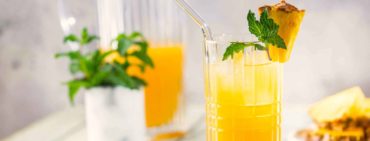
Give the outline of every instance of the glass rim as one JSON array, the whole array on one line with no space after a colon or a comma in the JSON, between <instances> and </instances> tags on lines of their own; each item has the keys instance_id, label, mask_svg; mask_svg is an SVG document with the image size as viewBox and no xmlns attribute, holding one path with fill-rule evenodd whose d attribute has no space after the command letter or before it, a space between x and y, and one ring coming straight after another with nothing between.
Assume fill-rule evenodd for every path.
<instances>
[{"instance_id":1,"label":"glass rim","mask_svg":"<svg viewBox=\"0 0 370 141\"><path fill-rule=\"evenodd\" d=\"M205 45L208 51L209 50L214 50L208 53L214 54L211 56L215 56L211 59L217 62L222 61L231 61L235 59L228 58L228 60L222 60L223 53L220 53L224 51L225 51L226 47L231 43L229 42L244 42L257 41L256 37L252 36L253 35L244 34L239 32L239 33L230 34L226 33L223 33L216 36L214 36L213 40L205 40ZM270 55L269 50L259 50L253 47L247 47L249 48L245 48L242 52L243 59L246 65L250 66L263 65L277 63L273 61L272 62Z\"/></svg>"},{"instance_id":2,"label":"glass rim","mask_svg":"<svg viewBox=\"0 0 370 141\"><path fill-rule=\"evenodd\" d=\"M247 42L252 41L257 41L258 39L253 35L249 33L241 32L233 32L227 33L223 32L221 33L214 33L213 36L213 40L205 39L203 40L209 41L213 41L217 42L218 41L222 38L229 38L230 42L233 41Z\"/></svg>"}]
</instances>

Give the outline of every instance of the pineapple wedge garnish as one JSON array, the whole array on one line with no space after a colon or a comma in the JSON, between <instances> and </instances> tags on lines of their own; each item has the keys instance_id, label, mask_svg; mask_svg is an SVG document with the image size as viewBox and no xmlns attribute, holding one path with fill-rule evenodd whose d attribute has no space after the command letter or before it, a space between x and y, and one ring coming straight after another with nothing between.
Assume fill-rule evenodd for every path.
<instances>
[{"instance_id":1,"label":"pineapple wedge garnish","mask_svg":"<svg viewBox=\"0 0 370 141\"><path fill-rule=\"evenodd\" d=\"M364 117L370 118L370 98L366 98L364 101L363 110L364 114L363 112Z\"/></svg>"},{"instance_id":2,"label":"pineapple wedge garnish","mask_svg":"<svg viewBox=\"0 0 370 141\"><path fill-rule=\"evenodd\" d=\"M355 118L363 116L364 114L365 96L363 92L360 87L353 87L340 92L334 95L332 95L314 104L309 110L309 115L310 115L312 119L319 123L335 121L336 120L346 118Z\"/></svg>"},{"instance_id":3,"label":"pineapple wedge garnish","mask_svg":"<svg viewBox=\"0 0 370 141\"><path fill-rule=\"evenodd\" d=\"M347 131L336 131L325 129L318 129L318 130L314 132L316 134L321 136L330 135L331 138L349 137L353 137L359 140L360 139L364 136L364 134L362 130L363 129L355 129Z\"/></svg>"},{"instance_id":4,"label":"pineapple wedge garnish","mask_svg":"<svg viewBox=\"0 0 370 141\"><path fill-rule=\"evenodd\" d=\"M271 18L279 25L279 29L278 33L283 39L287 47L287 49L278 48L274 46L270 46L268 47L270 56L272 61L279 62L283 63L289 60L293 47L294 43L300 27L302 20L304 16L305 12L304 10L299 10L294 6L285 2L286 1L281 1L281 2L275 5L271 6L264 6L259 8L259 13L262 13L264 9L268 9L269 17Z\"/></svg>"}]
</instances>

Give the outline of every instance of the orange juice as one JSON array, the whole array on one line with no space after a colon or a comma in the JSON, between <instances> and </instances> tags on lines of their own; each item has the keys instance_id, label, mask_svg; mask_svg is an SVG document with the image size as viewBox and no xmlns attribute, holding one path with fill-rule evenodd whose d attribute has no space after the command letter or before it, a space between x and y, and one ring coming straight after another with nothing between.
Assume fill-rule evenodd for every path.
<instances>
[{"instance_id":1,"label":"orange juice","mask_svg":"<svg viewBox=\"0 0 370 141\"><path fill-rule=\"evenodd\" d=\"M222 62L210 65L208 80L208 93L206 94L207 110L207 141L280 141L280 99L281 83L280 64L276 63L269 63L254 65L239 64Z\"/></svg>"},{"instance_id":2,"label":"orange juice","mask_svg":"<svg viewBox=\"0 0 370 141\"><path fill-rule=\"evenodd\" d=\"M183 50L181 45L175 45L171 46L151 46L148 50L148 54L152 59L154 63L154 68L147 68L144 74L140 74L140 69L136 68L129 71L130 74L137 74L141 77L146 81L148 85L145 89L145 93L146 123L147 127L156 127L165 125L170 124L173 120L178 111L181 98L182 81L183 61Z\"/></svg>"}]
</instances>

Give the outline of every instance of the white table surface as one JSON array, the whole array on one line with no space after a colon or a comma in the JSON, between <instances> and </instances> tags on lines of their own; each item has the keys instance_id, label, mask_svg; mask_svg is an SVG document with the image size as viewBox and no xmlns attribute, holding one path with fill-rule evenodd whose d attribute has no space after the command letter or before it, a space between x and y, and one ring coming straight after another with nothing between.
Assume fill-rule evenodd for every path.
<instances>
[{"instance_id":1,"label":"white table surface","mask_svg":"<svg viewBox=\"0 0 370 141\"><path fill-rule=\"evenodd\" d=\"M3 141L86 141L85 118L83 106L74 106L76 107L69 108L63 111L58 112L38 121L2 140ZM187 134L184 138L178 141L200 141L205 140L205 134L204 134L205 125L203 121L204 117L204 108L200 105L191 105L186 108L185 115L189 115L185 118L186 120L185 127Z\"/></svg>"},{"instance_id":2,"label":"white table surface","mask_svg":"<svg viewBox=\"0 0 370 141\"><path fill-rule=\"evenodd\" d=\"M4 139L1 141L86 141L86 134L84 116L84 110L83 106L78 106L70 108L63 111L58 112L36 122ZM284 106L286 107L283 111L283 141L298 141L292 136L296 130L308 125L311 121L307 116L305 106L297 105ZM182 139L177 141L205 141L205 131L204 112L204 108L200 105L192 105L185 108L188 109L185 113L186 117L185 118L188 123L186 123L187 135Z\"/></svg>"}]
</instances>

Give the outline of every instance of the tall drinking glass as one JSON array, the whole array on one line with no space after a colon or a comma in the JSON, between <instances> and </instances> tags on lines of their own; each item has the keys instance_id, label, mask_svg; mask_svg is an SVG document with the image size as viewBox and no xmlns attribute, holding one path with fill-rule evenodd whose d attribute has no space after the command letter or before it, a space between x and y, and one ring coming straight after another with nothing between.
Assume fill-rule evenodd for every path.
<instances>
[{"instance_id":1,"label":"tall drinking glass","mask_svg":"<svg viewBox=\"0 0 370 141\"><path fill-rule=\"evenodd\" d=\"M245 37L245 34L241 35L236 34L226 35L224 34L220 36L215 36L213 40L207 40L205 48L206 100L206 105L207 141L280 141L280 122L281 114L280 107L281 103L280 100L282 88L282 64L270 61L267 51L260 51L253 48L248 48L238 54L234 54L234 58L223 61L222 58L226 48L231 42L240 41L248 41L241 37Z\"/></svg>"},{"instance_id":2,"label":"tall drinking glass","mask_svg":"<svg viewBox=\"0 0 370 141\"><path fill-rule=\"evenodd\" d=\"M97 0L98 4L99 22L99 28L101 40L101 47L110 47L111 40L116 37L118 33L126 32L124 33L140 32L145 36L149 43L148 53L154 63L154 68L148 68L144 74L141 74L140 68L133 68L129 70L129 73L143 78L148 84L145 90L145 99L146 125L150 135L155 136L170 133L181 133L182 123L183 102L182 87L183 63L183 49L184 47L182 39L183 31L183 17L181 14L181 9L178 9L175 1L171 0Z\"/></svg>"}]
</instances>

